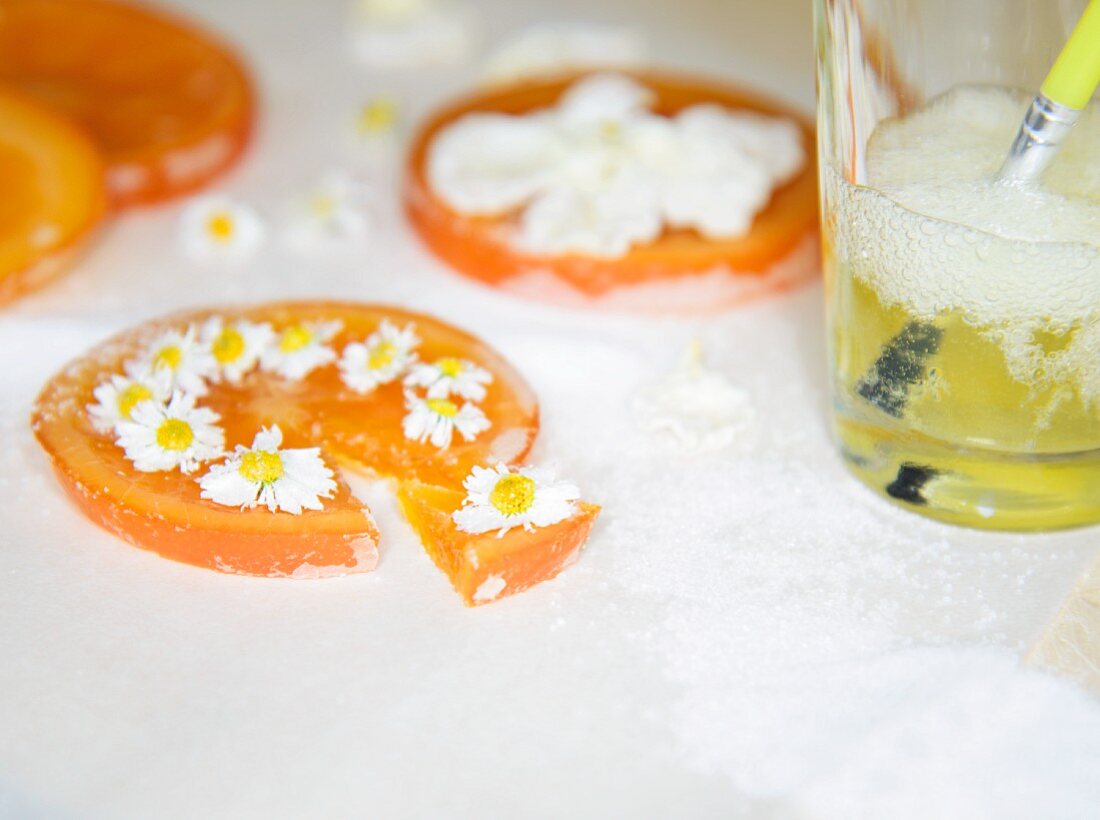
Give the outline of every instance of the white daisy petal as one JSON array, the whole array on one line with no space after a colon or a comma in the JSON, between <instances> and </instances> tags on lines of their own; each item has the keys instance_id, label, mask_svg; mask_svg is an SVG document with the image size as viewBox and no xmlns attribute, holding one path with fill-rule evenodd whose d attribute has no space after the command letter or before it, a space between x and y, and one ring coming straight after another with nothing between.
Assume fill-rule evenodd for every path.
<instances>
[{"instance_id":1,"label":"white daisy petal","mask_svg":"<svg viewBox=\"0 0 1100 820\"><path fill-rule=\"evenodd\" d=\"M236 384L257 365L261 355L274 340L276 334L270 324L239 320L227 323L221 316L214 316L204 323L200 337L202 343L215 361L215 369L210 377L216 381L224 380Z\"/></svg>"},{"instance_id":2,"label":"white daisy petal","mask_svg":"<svg viewBox=\"0 0 1100 820\"><path fill-rule=\"evenodd\" d=\"M143 401L165 402L170 398L172 377L168 371L162 370L154 373L147 372L136 377L113 375L106 381L97 386L93 392L96 402L86 406L94 429L102 433L112 432L120 422L130 420L132 410Z\"/></svg>"},{"instance_id":3,"label":"white daisy petal","mask_svg":"<svg viewBox=\"0 0 1100 820\"><path fill-rule=\"evenodd\" d=\"M126 456L138 470L148 472L178 469L184 473L193 472L201 462L212 460L220 456L224 447L224 432L215 425L220 416L207 408L196 407L194 396L176 392L167 405L153 401L144 401L134 407L128 421L119 422L116 428L118 444L125 450Z\"/></svg>"},{"instance_id":4,"label":"white daisy petal","mask_svg":"<svg viewBox=\"0 0 1100 820\"><path fill-rule=\"evenodd\" d=\"M472 534L478 534L496 531L500 537L515 527L530 529L553 525L574 515L576 511L575 503L579 498L579 490L572 483L555 481L547 471L529 468L513 469L501 463L490 469L475 467L464 482L467 495L462 508L453 513L452 518L459 530Z\"/></svg>"},{"instance_id":5,"label":"white daisy petal","mask_svg":"<svg viewBox=\"0 0 1100 820\"><path fill-rule=\"evenodd\" d=\"M431 144L427 160L427 176L432 189L454 208L465 213L492 215L504 213L523 204L552 183L561 147L552 128L542 119L493 114L472 114L462 118L439 134Z\"/></svg>"},{"instance_id":6,"label":"white daisy petal","mask_svg":"<svg viewBox=\"0 0 1100 820\"><path fill-rule=\"evenodd\" d=\"M611 122L620 122L634 115L644 113L656 97L649 88L624 75L612 73L600 73L586 77L569 88L560 98L556 107L556 117L569 128L594 124L601 125Z\"/></svg>"},{"instance_id":7,"label":"white daisy petal","mask_svg":"<svg viewBox=\"0 0 1100 820\"><path fill-rule=\"evenodd\" d=\"M216 376L218 363L206 345L201 342L194 326L189 326L183 331L173 330L165 332L155 339L137 359L127 362L125 369L130 378L141 379L149 375L160 376L167 374L172 391L180 391L200 398L208 392L207 380Z\"/></svg>"},{"instance_id":8,"label":"white daisy petal","mask_svg":"<svg viewBox=\"0 0 1100 820\"><path fill-rule=\"evenodd\" d=\"M341 377L348 386L357 392L366 394L380 386L394 381L401 377L416 360L415 350L421 343L411 322L401 330L387 319L383 319L378 329L364 343L352 342L345 347L339 362Z\"/></svg>"},{"instance_id":9,"label":"white daisy petal","mask_svg":"<svg viewBox=\"0 0 1100 820\"><path fill-rule=\"evenodd\" d=\"M290 325L279 332L277 339L264 350L260 357L260 365L263 370L274 373L285 379L294 381L302 379L316 368L334 362L337 357L335 351L327 343L342 329L342 322L338 321L305 322Z\"/></svg>"},{"instance_id":10,"label":"white daisy petal","mask_svg":"<svg viewBox=\"0 0 1100 820\"><path fill-rule=\"evenodd\" d=\"M365 189L349 175L342 173L331 173L322 179L313 189L292 205L285 237L288 246L297 251L308 252L329 250L346 245L362 238L367 233L368 221L363 206Z\"/></svg>"},{"instance_id":11,"label":"white daisy petal","mask_svg":"<svg viewBox=\"0 0 1100 820\"><path fill-rule=\"evenodd\" d=\"M486 386L492 383L493 377L489 371L469 361L450 357L444 357L432 363L423 363L414 365L405 379L405 386L426 388L428 398L446 398L453 394L474 401L482 401L487 393Z\"/></svg>"},{"instance_id":12,"label":"white daisy petal","mask_svg":"<svg viewBox=\"0 0 1100 820\"><path fill-rule=\"evenodd\" d=\"M643 244L657 238L662 230L659 199L656 192L647 185L624 182L590 194L567 188L555 189L538 198L523 213L517 240L519 246L532 252L558 254L580 253L603 258L615 258L624 255L634 244Z\"/></svg>"},{"instance_id":13,"label":"white daisy petal","mask_svg":"<svg viewBox=\"0 0 1100 820\"><path fill-rule=\"evenodd\" d=\"M435 398L423 398L410 391L406 391L406 403L408 412L403 421L403 431L406 438L422 443L428 442L440 449L449 448L456 430L465 441L472 441L491 427L491 423L481 409L467 402L460 406L449 399Z\"/></svg>"},{"instance_id":14,"label":"white daisy petal","mask_svg":"<svg viewBox=\"0 0 1100 820\"><path fill-rule=\"evenodd\" d=\"M263 241L266 233L262 220L251 207L221 195L210 195L196 198L187 205L180 218L180 239L185 253L192 259L202 262L240 262L252 255Z\"/></svg>"},{"instance_id":15,"label":"white daisy petal","mask_svg":"<svg viewBox=\"0 0 1100 820\"><path fill-rule=\"evenodd\" d=\"M264 506L272 513L281 510L297 515L304 509L323 510L322 498L332 498L337 488L332 472L321 458L319 448L279 449L282 439L281 429L274 427L257 432L251 448L240 447L222 464L212 467L200 480L201 496L219 504L247 509Z\"/></svg>"}]
</instances>

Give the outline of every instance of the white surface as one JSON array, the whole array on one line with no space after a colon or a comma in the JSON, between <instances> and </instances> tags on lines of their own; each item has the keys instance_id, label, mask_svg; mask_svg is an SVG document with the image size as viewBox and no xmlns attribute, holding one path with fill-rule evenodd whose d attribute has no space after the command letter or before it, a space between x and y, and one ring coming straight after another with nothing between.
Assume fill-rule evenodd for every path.
<instances>
[{"instance_id":1,"label":"white surface","mask_svg":"<svg viewBox=\"0 0 1100 820\"><path fill-rule=\"evenodd\" d=\"M310 260L270 243L238 273L195 267L175 252L177 206L128 216L109 228L93 254L67 279L0 316L0 817L424 817L455 816L1081 817L1100 805L1100 707L1071 685L1019 667L1018 655L1051 616L1096 542L1096 531L1031 537L981 535L940 526L894 510L846 477L826 438L823 340L817 287L708 321L607 318L519 303L451 276L416 245L395 209L392 170L373 171L378 192L372 232L359 252ZM468 611L418 547L383 489L366 488L384 532L381 563L373 574L319 582L270 581L221 575L158 559L93 528L63 498L25 424L34 393L55 368L106 334L172 308L236 299L302 295L388 300L432 311L486 336L526 373L542 398L546 428L536 451L607 508L581 561L555 581L500 603ZM349 112L369 95L394 91L414 117L468 82L478 68L417 73L399 81L355 68L341 49L342 7L328 3L195 1L192 8L241 42L254 63L266 100L263 126L249 160L221 187L270 213L336 162ZM812 93L808 3L571 2L555 4L553 16L645 25L660 58L758 82L808 107ZM700 336L714 365L750 393L759 421L731 451L691 457L660 452L630 422L629 398L675 365L693 336ZM495 39L548 13L503 0L480 5Z\"/></svg>"}]
</instances>

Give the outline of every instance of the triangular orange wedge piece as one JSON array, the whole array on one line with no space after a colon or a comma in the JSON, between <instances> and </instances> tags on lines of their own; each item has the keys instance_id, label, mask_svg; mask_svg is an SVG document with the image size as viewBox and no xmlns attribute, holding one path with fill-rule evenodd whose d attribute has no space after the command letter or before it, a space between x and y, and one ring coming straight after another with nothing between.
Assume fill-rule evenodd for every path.
<instances>
[{"instance_id":1,"label":"triangular orange wedge piece","mask_svg":"<svg viewBox=\"0 0 1100 820\"><path fill-rule=\"evenodd\" d=\"M0 13L0 81L32 96L85 128L98 145L107 163L107 187L114 206L155 202L199 188L234 162L248 141L253 117L253 95L247 73L230 50L210 35L168 14L112 0L4 0Z\"/></svg>"},{"instance_id":2,"label":"triangular orange wedge piece","mask_svg":"<svg viewBox=\"0 0 1100 820\"><path fill-rule=\"evenodd\" d=\"M43 284L62 272L102 217L105 203L101 160L93 144L79 130L31 100L9 92L0 92L0 304Z\"/></svg>"},{"instance_id":3,"label":"triangular orange wedge piece","mask_svg":"<svg viewBox=\"0 0 1100 820\"><path fill-rule=\"evenodd\" d=\"M412 480L399 486L398 496L403 512L435 564L446 574L467 605L475 606L523 591L541 582L554 577L577 558L600 511L598 506L580 502L575 515L554 525L527 531L522 528L512 529L500 537L495 533L472 535L458 530L452 518L453 513L462 507L465 493Z\"/></svg>"},{"instance_id":4,"label":"triangular orange wedge piece","mask_svg":"<svg viewBox=\"0 0 1100 820\"><path fill-rule=\"evenodd\" d=\"M366 340L385 319L403 328L411 322L421 341L418 354L427 363L447 356L468 360L488 370L494 378L480 407L493 425L470 442L457 437L448 449L407 439L402 430L406 399L399 379L363 396L346 387L335 364L322 366L295 382L256 368L237 384L213 383L198 403L219 413L227 451L239 444L248 447L259 428L278 424L285 448L320 447L326 463L382 478L456 484L477 464L499 461L515 463L526 455L538 430L538 411L534 396L522 378L503 358L474 337L436 319L394 308L334 302L301 302L181 313L139 326L102 343L55 375L39 395L32 417L33 430L51 460L61 483L90 519L132 543L176 560L229 572L269 576L315 577L371 570L377 561L377 530L369 513L341 480L335 498L324 501L324 509L293 514L259 508L241 511L202 498L195 478L177 472L141 472L129 461L113 435L95 430L87 410L96 388L165 331L199 327L211 316L270 323L278 334L301 323L338 320L343 327L329 343L338 355L346 343Z\"/></svg>"},{"instance_id":5,"label":"triangular orange wedge piece","mask_svg":"<svg viewBox=\"0 0 1100 820\"><path fill-rule=\"evenodd\" d=\"M433 138L460 118L474 112L525 114L552 106L583 74L525 81L476 93L447 106L427 121L414 140L407 164L404 196L406 212L415 230L433 253L463 275L524 295L588 306L610 305L651 311L710 311L793 287L816 276L818 270L816 173L813 126L797 112L752 92L701 79L662 72L626 72L654 93L653 111L669 117L694 104L707 103L790 119L800 124L807 160L797 176L776 190L746 236L727 240L709 240L690 230L668 230L654 242L633 248L622 257L611 259L575 254L544 256L518 250L509 241L510 216L497 217L475 216L456 212L435 194L428 180L426 164Z\"/></svg>"}]
</instances>

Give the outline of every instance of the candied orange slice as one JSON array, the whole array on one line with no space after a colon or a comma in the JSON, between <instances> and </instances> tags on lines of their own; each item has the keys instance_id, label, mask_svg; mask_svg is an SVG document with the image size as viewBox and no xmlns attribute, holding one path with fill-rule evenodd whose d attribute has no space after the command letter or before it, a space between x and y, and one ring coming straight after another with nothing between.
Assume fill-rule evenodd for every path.
<instances>
[{"instance_id":1,"label":"candied orange slice","mask_svg":"<svg viewBox=\"0 0 1100 820\"><path fill-rule=\"evenodd\" d=\"M743 237L720 241L707 239L692 230L667 230L654 242L631 249L625 256L609 259L576 254L543 256L513 248L506 230L513 217L477 216L456 212L431 190L426 168L430 145L439 132L470 112L522 114L554 105L560 96L582 76L575 74L476 93L441 110L422 127L414 141L406 167L405 208L412 225L434 254L464 275L515 292L583 305L603 303L633 308L665 310L714 310L764 294L789 289L815 276L818 269L816 171L813 128L804 117L782 105L749 92L708 81L662 73L627 72L655 93L654 112L668 117L693 104L712 103L797 121L804 136L807 160L797 176L774 191L768 205L756 217L750 232ZM559 293L546 280L555 278Z\"/></svg>"},{"instance_id":2,"label":"candied orange slice","mask_svg":"<svg viewBox=\"0 0 1100 820\"><path fill-rule=\"evenodd\" d=\"M459 491L412 481L400 485L398 495L402 510L434 562L448 577L467 605L475 606L523 591L543 581L553 578L577 558L600 511L600 506L579 502L575 515L556 524L530 531L519 528L511 530L500 538L495 532L471 535L458 530L451 515L462 506L465 495Z\"/></svg>"},{"instance_id":3,"label":"candied orange slice","mask_svg":"<svg viewBox=\"0 0 1100 820\"><path fill-rule=\"evenodd\" d=\"M233 163L248 141L253 115L253 96L247 73L231 52L208 34L167 14L109 0L5 0L0 17L0 82L24 91L84 127L97 143L107 163L107 185L112 203L119 206L154 202L197 189Z\"/></svg>"},{"instance_id":4,"label":"candied orange slice","mask_svg":"<svg viewBox=\"0 0 1100 820\"><path fill-rule=\"evenodd\" d=\"M62 271L102 216L104 203L101 161L92 143L75 128L32 101L8 92L0 92L0 304L45 283Z\"/></svg>"},{"instance_id":5,"label":"candied orange slice","mask_svg":"<svg viewBox=\"0 0 1100 820\"><path fill-rule=\"evenodd\" d=\"M377 530L369 513L341 480L335 498L324 501L324 509L293 514L261 508L238 510L202 498L196 478L177 472L138 472L111 435L96 431L87 410L95 388L140 354L163 332L201 325L210 316L270 323L279 333L307 322L339 320L344 326L329 343L338 353L346 343L365 340L386 318L400 327L412 322L421 341L418 353L424 362L454 356L487 369L494 377L480 406L493 426L469 443L457 436L448 450L404 438L405 396L399 379L363 396L347 388L334 364L322 366L295 382L258 369L245 374L238 384L210 383L199 404L220 413L226 449L249 444L261 426L280 425L284 448L321 447L324 461L383 478L458 485L475 465L493 461L516 462L528 452L539 426L536 399L518 373L500 356L472 336L435 319L393 308L342 303L309 302L181 313L141 325L104 342L54 376L39 395L32 416L33 431L50 458L61 483L90 519L130 542L176 560L229 572L270 576L315 577L371 570L377 561Z\"/></svg>"}]
</instances>

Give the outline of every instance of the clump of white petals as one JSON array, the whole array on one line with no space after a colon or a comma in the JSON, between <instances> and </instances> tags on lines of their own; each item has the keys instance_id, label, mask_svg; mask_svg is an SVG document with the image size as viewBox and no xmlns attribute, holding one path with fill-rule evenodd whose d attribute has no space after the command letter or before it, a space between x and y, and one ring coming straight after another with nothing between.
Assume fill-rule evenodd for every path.
<instances>
[{"instance_id":1,"label":"clump of white petals","mask_svg":"<svg viewBox=\"0 0 1100 820\"><path fill-rule=\"evenodd\" d=\"M233 384L239 383L243 376L255 368L263 352L271 345L275 338L275 332L270 324L252 322L241 319L227 323L221 316L213 316L204 323L200 337L201 341L215 361L216 367L209 377L215 381L224 380Z\"/></svg>"},{"instance_id":2,"label":"clump of white petals","mask_svg":"<svg viewBox=\"0 0 1100 820\"><path fill-rule=\"evenodd\" d=\"M132 378L141 378L147 374L167 374L170 390L177 390L197 396L205 395L207 391L207 381L217 373L218 365L208 346L199 339L199 334L192 324L185 329L166 331L153 341L138 358L126 364L126 371Z\"/></svg>"},{"instance_id":3,"label":"clump of white petals","mask_svg":"<svg viewBox=\"0 0 1100 820\"><path fill-rule=\"evenodd\" d=\"M474 21L469 8L455 0L357 0L353 3L350 34L353 51L358 60L369 67L387 69L406 69L460 62L467 57L472 47Z\"/></svg>"},{"instance_id":4,"label":"clump of white petals","mask_svg":"<svg viewBox=\"0 0 1100 820\"><path fill-rule=\"evenodd\" d=\"M724 375L703 366L701 345L696 341L692 347L685 362L673 372L649 385L634 398L634 410L640 427L645 431L667 436L678 449L687 452L699 452L719 450L730 445L753 424L755 412L747 392L731 383Z\"/></svg>"},{"instance_id":5,"label":"clump of white petals","mask_svg":"<svg viewBox=\"0 0 1100 820\"><path fill-rule=\"evenodd\" d=\"M588 76L567 90L553 107L521 115L474 113L464 116L439 133L428 150L427 171L430 186L451 208L475 215L518 217L513 242L526 251L553 255L575 253L608 258L622 257L631 247L655 241L666 228L692 228L709 240L731 239L744 235L775 189L795 175L806 160L799 126L788 120L706 104L691 106L668 118L650 110L654 96L649 89L625 75L606 73Z\"/></svg>"},{"instance_id":6,"label":"clump of white petals","mask_svg":"<svg viewBox=\"0 0 1100 820\"><path fill-rule=\"evenodd\" d=\"M200 480L201 496L219 504L248 510L263 505L271 512L282 510L297 516L304 510L323 510L322 498L331 498L337 489L332 470L325 465L318 448L281 449L282 433L278 425L257 432L251 447L239 446L223 463L212 466Z\"/></svg>"},{"instance_id":7,"label":"clump of white petals","mask_svg":"<svg viewBox=\"0 0 1100 820\"><path fill-rule=\"evenodd\" d=\"M559 523L575 514L580 492L573 483L555 480L552 474L543 469L531 467L511 468L504 464L499 464L492 468L475 467L463 483L467 493L462 508L453 513L452 518L459 530L472 534L480 534L496 530L499 538L515 527L523 527L526 531Z\"/></svg>"},{"instance_id":8,"label":"clump of white petals","mask_svg":"<svg viewBox=\"0 0 1100 820\"><path fill-rule=\"evenodd\" d=\"M224 195L214 194L193 199L184 209L180 221L180 240L185 254L193 260L201 262L240 262L248 258L258 249L265 239L266 231L263 221L252 207Z\"/></svg>"},{"instance_id":9,"label":"clump of white petals","mask_svg":"<svg viewBox=\"0 0 1100 820\"><path fill-rule=\"evenodd\" d=\"M134 408L143 401L167 402L171 395L171 375L168 371L163 370L156 372L146 372L133 377L114 374L94 389L93 394L96 401L87 407L92 425L99 433L108 433L114 430L120 422L129 421Z\"/></svg>"},{"instance_id":10,"label":"clump of white petals","mask_svg":"<svg viewBox=\"0 0 1100 820\"><path fill-rule=\"evenodd\" d=\"M274 373L285 379L295 381L303 378L315 369L335 361L337 357L336 352L328 343L342 329L342 322L335 320L295 323L283 329L276 340L263 351L260 357L260 365L263 370Z\"/></svg>"},{"instance_id":11,"label":"clump of white petals","mask_svg":"<svg viewBox=\"0 0 1100 820\"><path fill-rule=\"evenodd\" d=\"M367 232L368 222L363 203L366 194L363 186L348 174L334 172L325 176L312 188L291 205L285 237L289 247L300 252L308 252L329 250L361 239Z\"/></svg>"},{"instance_id":12,"label":"clump of white petals","mask_svg":"<svg viewBox=\"0 0 1100 820\"><path fill-rule=\"evenodd\" d=\"M378 328L365 342L352 342L345 347L339 362L341 378L352 389L361 394L369 393L381 385L393 382L404 374L416 359L415 349L421 344L413 324L409 323L403 328L399 328L387 319L383 319Z\"/></svg>"},{"instance_id":13,"label":"clump of white petals","mask_svg":"<svg viewBox=\"0 0 1100 820\"><path fill-rule=\"evenodd\" d=\"M534 76L581 69L625 67L645 63L648 47L640 31L627 27L558 23L534 25L524 30L507 42L488 59L485 71L486 80L493 83L509 82Z\"/></svg>"},{"instance_id":14,"label":"clump of white petals","mask_svg":"<svg viewBox=\"0 0 1100 820\"><path fill-rule=\"evenodd\" d=\"M428 442L440 449L448 449L456 432L466 441L472 441L491 427L491 422L480 408L469 402L459 404L448 399L422 397L411 391L406 391L407 414L402 421L403 432L406 438L422 443Z\"/></svg>"},{"instance_id":15,"label":"clump of white petals","mask_svg":"<svg viewBox=\"0 0 1100 820\"><path fill-rule=\"evenodd\" d=\"M491 372L470 361L446 356L431 363L420 363L413 366L405 381L406 387L418 387L425 388L427 398L445 398L454 395L473 401L482 401L487 393L486 386L492 383L493 379Z\"/></svg>"},{"instance_id":16,"label":"clump of white petals","mask_svg":"<svg viewBox=\"0 0 1100 820\"><path fill-rule=\"evenodd\" d=\"M117 424L117 442L137 470L145 472L167 471L177 469L184 473L191 473L203 462L218 458L224 449L224 432L215 423L220 420L218 414L208 408L197 407L195 396L176 392L167 404L151 401L139 402L131 412L130 419Z\"/></svg>"}]
</instances>

